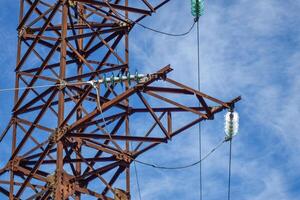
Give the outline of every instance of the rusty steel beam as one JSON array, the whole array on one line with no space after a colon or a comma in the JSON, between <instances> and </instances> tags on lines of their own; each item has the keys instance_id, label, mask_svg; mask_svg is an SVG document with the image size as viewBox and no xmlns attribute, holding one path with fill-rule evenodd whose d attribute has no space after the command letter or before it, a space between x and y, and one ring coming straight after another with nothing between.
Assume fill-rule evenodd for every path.
<instances>
[{"instance_id":1,"label":"rusty steel beam","mask_svg":"<svg viewBox=\"0 0 300 200\"><path fill-rule=\"evenodd\" d=\"M167 139L163 138L147 137L128 136L116 135L109 136L109 135L98 134L84 133L71 133L68 135L66 135L66 137L75 138L77 137L85 139L86 138L98 139L113 140L133 141L153 142L158 143L167 143Z\"/></svg>"},{"instance_id":2,"label":"rusty steel beam","mask_svg":"<svg viewBox=\"0 0 300 200\"><path fill-rule=\"evenodd\" d=\"M94 5L98 5L102 7L110 7L115 9L124 11L133 12L138 14L151 15L151 11L146 10L132 7L124 6L116 4L109 3L100 1L92 0L72 0L74 1L81 2Z\"/></svg>"}]
</instances>

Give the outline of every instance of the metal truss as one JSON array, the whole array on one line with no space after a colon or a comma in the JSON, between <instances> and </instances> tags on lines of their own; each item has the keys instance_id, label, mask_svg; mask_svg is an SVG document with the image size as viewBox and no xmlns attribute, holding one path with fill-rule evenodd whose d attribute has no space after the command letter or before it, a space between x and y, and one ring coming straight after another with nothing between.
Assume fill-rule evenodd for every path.
<instances>
[{"instance_id":1,"label":"metal truss","mask_svg":"<svg viewBox=\"0 0 300 200\"><path fill-rule=\"evenodd\" d=\"M128 36L135 24L155 12L170 0L149 1L151 0L122 1L118 0L20 0L20 17L18 29L18 45L15 88L28 87L24 90L16 90L12 117L7 127L2 134L0 139L10 140L11 154L6 166L0 170L0 192L10 199L53 199L57 200L66 199L130 199L130 165L137 157L162 143L166 143L175 136L204 120L213 120L215 114L233 106L240 98L236 98L227 102L219 100L168 78L172 68L167 66L158 71L148 75L147 79L132 83L128 81L111 84L99 85L95 88L86 82L109 76L113 73L117 75L126 75L129 71L129 41ZM7 148L6 144L2 140L1 148ZM43 85L49 85L49 87L38 87Z\"/></svg>"}]
</instances>

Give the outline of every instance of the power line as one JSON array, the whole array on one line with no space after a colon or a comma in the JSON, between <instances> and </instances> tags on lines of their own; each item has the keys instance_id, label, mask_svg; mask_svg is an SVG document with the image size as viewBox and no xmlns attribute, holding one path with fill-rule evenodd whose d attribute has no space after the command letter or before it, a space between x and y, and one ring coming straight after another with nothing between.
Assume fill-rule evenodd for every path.
<instances>
[{"instance_id":1,"label":"power line","mask_svg":"<svg viewBox=\"0 0 300 200\"><path fill-rule=\"evenodd\" d=\"M34 86L28 87L24 87L10 88L6 88L0 89L0 92L6 92L20 90L33 89L54 87L63 86L71 86L85 84L89 84L89 83L87 80L86 82L82 82L70 83L60 83L53 85L52 83L51 85L49 84Z\"/></svg>"},{"instance_id":2,"label":"power line","mask_svg":"<svg viewBox=\"0 0 300 200\"><path fill-rule=\"evenodd\" d=\"M20 90L32 89L43 88L49 88L61 86L65 86L84 85L91 85L91 83L94 87L94 84L104 84L107 88L107 84L110 83L113 85L118 82L125 82L136 81L136 82L142 79L147 77L150 74L144 75L146 74L138 74L132 75L128 72L126 76L124 75L119 74L116 76L112 75L111 77L107 78L104 76L98 80L85 81L79 82L73 82L69 83L64 81L62 83L52 84L41 85L33 86L27 87L29 86L24 87L12 88L6 88L0 89L0 92L6 92Z\"/></svg>"},{"instance_id":3,"label":"power line","mask_svg":"<svg viewBox=\"0 0 300 200\"><path fill-rule=\"evenodd\" d=\"M194 27L196 22L194 21L190 28L185 32L183 33L177 33L179 34L165 32L149 27L142 24L138 22L132 22L148 30L161 34L174 37L179 37L187 35L192 31Z\"/></svg>"},{"instance_id":4,"label":"power line","mask_svg":"<svg viewBox=\"0 0 300 200\"><path fill-rule=\"evenodd\" d=\"M127 17L127 18L131 23L136 24L142 27L143 28L154 32L157 33L169 36L176 37L181 37L189 34L193 29L196 23L196 21L194 21L188 30L182 33L173 33L157 30L159 29L155 29L147 26L137 21L135 21ZM121 13L115 10L116 11L112 11L118 13L116 14L123 16L121 17L125 17L126 16Z\"/></svg>"},{"instance_id":5,"label":"power line","mask_svg":"<svg viewBox=\"0 0 300 200\"><path fill-rule=\"evenodd\" d=\"M232 153L232 137L230 140L229 155L229 164L228 179L228 200L232 199L231 198L231 169Z\"/></svg>"},{"instance_id":6,"label":"power line","mask_svg":"<svg viewBox=\"0 0 300 200\"><path fill-rule=\"evenodd\" d=\"M135 159L133 160L143 165L159 169L168 170L176 170L189 168L197 165L202 163L205 160L213 153L219 148L227 141L223 140L217 145L208 153L200 160L198 161L187 165L174 167L161 166L145 162Z\"/></svg>"},{"instance_id":7,"label":"power line","mask_svg":"<svg viewBox=\"0 0 300 200\"><path fill-rule=\"evenodd\" d=\"M197 72L198 78L198 91L202 90L201 89L201 82L200 65L200 37L199 22L199 18L195 18L195 22L197 22L197 66L198 74ZM201 127L201 123L200 121L198 125L199 131L199 158L201 161L202 157L202 138ZM200 196L200 200L202 200L203 195L202 190L202 163L200 163L199 168L199 174L200 178L199 178Z\"/></svg>"},{"instance_id":8,"label":"power line","mask_svg":"<svg viewBox=\"0 0 300 200\"><path fill-rule=\"evenodd\" d=\"M136 164L136 162L134 159L134 166L136 179L138 192L139 196L139 200L142 200L141 194L141 190L139 182L139 178Z\"/></svg>"},{"instance_id":9,"label":"power line","mask_svg":"<svg viewBox=\"0 0 300 200\"><path fill-rule=\"evenodd\" d=\"M135 159L134 162L134 166L136 181L137 187L139 198L139 200L142 200L141 191L141 189L139 181L139 177L137 167ZM132 150L133 148L132 147L132 143L130 143L131 147ZM119 64L119 60L117 60L118 62ZM128 18L128 16L125 17ZM117 49L116 50L117 52Z\"/></svg>"}]
</instances>

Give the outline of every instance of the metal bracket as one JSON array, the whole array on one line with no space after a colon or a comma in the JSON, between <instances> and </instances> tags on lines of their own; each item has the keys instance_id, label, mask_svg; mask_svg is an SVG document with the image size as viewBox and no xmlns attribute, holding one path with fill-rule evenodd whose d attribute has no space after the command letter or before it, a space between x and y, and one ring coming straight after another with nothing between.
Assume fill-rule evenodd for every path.
<instances>
[{"instance_id":1,"label":"metal bracket","mask_svg":"<svg viewBox=\"0 0 300 200\"><path fill-rule=\"evenodd\" d=\"M129 31L133 26L133 24L131 20L127 19L124 20L127 22L121 21L118 22L119 27L127 27Z\"/></svg>"},{"instance_id":2,"label":"metal bracket","mask_svg":"<svg viewBox=\"0 0 300 200\"><path fill-rule=\"evenodd\" d=\"M24 35L25 34L26 34L27 27L25 26L22 27L22 28L18 30L18 38L22 38Z\"/></svg>"},{"instance_id":3,"label":"metal bracket","mask_svg":"<svg viewBox=\"0 0 300 200\"><path fill-rule=\"evenodd\" d=\"M150 79L150 75L148 75L139 79L139 83L143 83L142 84L146 82Z\"/></svg>"},{"instance_id":4,"label":"metal bracket","mask_svg":"<svg viewBox=\"0 0 300 200\"><path fill-rule=\"evenodd\" d=\"M17 123L17 121L18 121L16 117L12 117L10 123L13 124Z\"/></svg>"},{"instance_id":5,"label":"metal bracket","mask_svg":"<svg viewBox=\"0 0 300 200\"><path fill-rule=\"evenodd\" d=\"M225 136L225 141L227 142L231 140L232 140L233 137L231 136Z\"/></svg>"},{"instance_id":6,"label":"metal bracket","mask_svg":"<svg viewBox=\"0 0 300 200\"><path fill-rule=\"evenodd\" d=\"M55 132L49 137L49 141L52 143L56 143L61 140L62 137L66 134L69 129L69 126L65 126L61 128L57 128Z\"/></svg>"},{"instance_id":7,"label":"metal bracket","mask_svg":"<svg viewBox=\"0 0 300 200\"><path fill-rule=\"evenodd\" d=\"M133 160L131 156L125 153L120 153L116 155L116 159L121 161L125 161L124 162L129 164Z\"/></svg>"},{"instance_id":8,"label":"metal bracket","mask_svg":"<svg viewBox=\"0 0 300 200\"><path fill-rule=\"evenodd\" d=\"M77 6L77 2L72 1L74 0L69 0L68 3L70 6L71 7L76 7Z\"/></svg>"},{"instance_id":9,"label":"metal bracket","mask_svg":"<svg viewBox=\"0 0 300 200\"><path fill-rule=\"evenodd\" d=\"M60 80L58 85L57 86L58 89L61 90L65 89L66 85L67 87L67 82L64 80Z\"/></svg>"},{"instance_id":10,"label":"metal bracket","mask_svg":"<svg viewBox=\"0 0 300 200\"><path fill-rule=\"evenodd\" d=\"M59 187L61 193L64 198L65 199L73 194L74 194L75 190L74 191L75 183L70 183L69 181L72 176L69 175L65 172L64 171L60 172L56 171L54 174L48 176L47 179L47 186L51 192L52 194L52 198L55 199L57 187ZM58 174L60 173L60 179L58 179Z\"/></svg>"},{"instance_id":11,"label":"metal bracket","mask_svg":"<svg viewBox=\"0 0 300 200\"><path fill-rule=\"evenodd\" d=\"M15 157L14 159L9 162L9 168L13 171L18 171L18 167L22 159L21 157Z\"/></svg>"},{"instance_id":12,"label":"metal bracket","mask_svg":"<svg viewBox=\"0 0 300 200\"><path fill-rule=\"evenodd\" d=\"M123 190L118 188L117 188L115 189L114 190L114 200L130 200L130 194Z\"/></svg>"},{"instance_id":13,"label":"metal bracket","mask_svg":"<svg viewBox=\"0 0 300 200\"><path fill-rule=\"evenodd\" d=\"M21 38L25 36L23 35L30 34L34 34L34 31L30 28L24 25L21 29L18 30L18 37Z\"/></svg>"},{"instance_id":14,"label":"metal bracket","mask_svg":"<svg viewBox=\"0 0 300 200\"><path fill-rule=\"evenodd\" d=\"M91 85L94 89L98 89L99 86L98 85L96 80L93 80L86 82Z\"/></svg>"}]
</instances>

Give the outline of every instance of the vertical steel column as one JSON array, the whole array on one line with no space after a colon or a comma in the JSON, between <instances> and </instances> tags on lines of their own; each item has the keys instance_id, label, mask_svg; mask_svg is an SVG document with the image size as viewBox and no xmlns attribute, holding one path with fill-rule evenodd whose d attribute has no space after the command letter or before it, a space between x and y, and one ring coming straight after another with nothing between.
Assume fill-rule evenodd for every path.
<instances>
[{"instance_id":1,"label":"vertical steel column","mask_svg":"<svg viewBox=\"0 0 300 200\"><path fill-rule=\"evenodd\" d=\"M68 16L68 4L65 0L62 5L62 21L61 40L60 61L60 68L59 77L61 82L65 79L66 65L66 50L67 46L66 41L67 34ZM62 200L63 198L63 167L64 163L63 150L64 145L62 141L58 141L57 146L57 151L56 172L56 178L57 182L55 194L55 200ZM59 98L58 107L58 128L64 128L60 126L64 120L64 103L65 105L64 98L64 89L65 88L61 87L59 93L58 100Z\"/></svg>"},{"instance_id":2,"label":"vertical steel column","mask_svg":"<svg viewBox=\"0 0 300 200\"><path fill-rule=\"evenodd\" d=\"M126 30L125 37L125 60L127 65L126 72L130 71L129 70L129 34L128 30ZM128 166L126 170L126 191L129 195L129 197L131 192L130 183L130 166ZM130 134L129 117L129 116L130 115L126 115L125 121L125 125L126 131L125 129L126 135L127 136L131 135ZM130 150L130 141L127 140L126 143L126 152L129 152ZM128 17L128 12L126 9L125 14L125 20L128 21L129 15ZM129 105L129 101L128 97L125 101L125 106L127 106ZM125 0L125 7L127 7L129 6L128 2L129 4L128 0ZM125 87L127 91L129 88L129 86L127 82ZM129 198L131 198L130 196Z\"/></svg>"},{"instance_id":3,"label":"vertical steel column","mask_svg":"<svg viewBox=\"0 0 300 200\"><path fill-rule=\"evenodd\" d=\"M84 25L84 22L82 18L85 18L85 14L84 7L81 3L78 2L77 4L77 8L79 13L81 17L78 17L78 24L80 25ZM81 76L83 72L83 68L82 61L80 58L77 64L78 65L77 70L77 75ZM82 103L79 108L78 108L76 112L76 119L79 120L82 118L82 107L81 109ZM77 162L75 166L76 171L77 175L81 175L81 163L79 162ZM83 49L83 38L79 38L78 40L78 44L80 53L82 53ZM80 154L81 152L81 142L80 138L77 139L77 149ZM80 200L81 198L81 193L79 192L75 192L75 200ZM84 33L84 30L83 29L79 29L78 32L79 36L80 35ZM75 158L80 159L80 157L77 153ZM79 77L78 82L82 82L82 79L80 78ZM82 88L82 86L78 86L81 88Z\"/></svg>"},{"instance_id":4,"label":"vertical steel column","mask_svg":"<svg viewBox=\"0 0 300 200\"><path fill-rule=\"evenodd\" d=\"M13 195L14 193L14 173L12 169L10 172L10 178L9 199L11 200L15 197ZM14 122L13 127L12 146L11 151L12 149L12 155L16 147L16 142L17 128L17 124L18 123ZM16 67L20 61L21 57L22 41L21 37L18 38L17 50ZM20 0L19 22L20 23L21 23L24 13L24 0ZM19 76L18 71L16 71L15 82L15 87L18 88L19 86ZM15 90L14 95L14 104L16 104L18 100L19 96L19 91L17 90Z\"/></svg>"}]
</instances>

